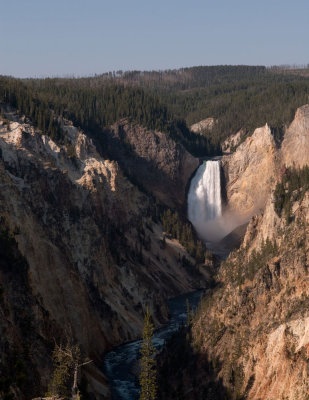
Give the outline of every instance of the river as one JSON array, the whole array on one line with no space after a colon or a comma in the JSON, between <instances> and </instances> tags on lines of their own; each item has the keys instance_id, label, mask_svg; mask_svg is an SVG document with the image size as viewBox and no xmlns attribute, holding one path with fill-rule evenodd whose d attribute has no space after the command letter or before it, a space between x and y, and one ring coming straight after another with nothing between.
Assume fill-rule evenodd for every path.
<instances>
[{"instance_id":1,"label":"river","mask_svg":"<svg viewBox=\"0 0 309 400\"><path fill-rule=\"evenodd\" d=\"M104 358L104 368L111 387L113 400L138 400L139 396L139 389L137 377L133 374L132 370L136 369L136 365L139 357L139 351L142 340L138 340L120 346L107 353ZM178 328L181 324L185 322L187 317L187 299L193 309L195 309L203 292L201 290L172 298L168 302L170 313L170 318L167 324L163 327L155 331L153 339L153 343L158 350L162 349L165 342Z\"/></svg>"}]
</instances>

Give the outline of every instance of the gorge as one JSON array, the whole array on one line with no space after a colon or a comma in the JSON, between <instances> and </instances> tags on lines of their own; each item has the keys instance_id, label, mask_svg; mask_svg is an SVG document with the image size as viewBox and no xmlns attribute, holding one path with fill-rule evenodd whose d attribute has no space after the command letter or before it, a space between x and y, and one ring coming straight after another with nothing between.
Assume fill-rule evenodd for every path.
<instances>
[{"instance_id":1,"label":"gorge","mask_svg":"<svg viewBox=\"0 0 309 400\"><path fill-rule=\"evenodd\" d=\"M139 396L139 386L138 381L140 350L141 340L125 344L114 349L105 355L104 360L105 371L112 388L112 395L113 400L138 400ZM162 350L166 343L179 328L186 323L188 318L187 311L188 304L190 304L191 310L195 310L202 294L202 291L198 291L189 293L173 298L168 301L169 306L170 316L168 323L163 327L155 332L153 338L153 343L158 353Z\"/></svg>"},{"instance_id":2,"label":"gorge","mask_svg":"<svg viewBox=\"0 0 309 400\"><path fill-rule=\"evenodd\" d=\"M129 397L123 377L117 378L134 351L136 357L145 311L149 307L156 329L155 339L162 346L161 333L167 330L169 339L158 357L158 400L185 399L307 400L308 326L308 221L309 107L306 103L306 79L296 78L231 67L228 74L233 74L233 89L225 82L226 68L217 68L223 84L209 82L210 70L201 69L179 73L175 87L170 73L163 74L159 81L138 78L134 87L125 76L113 78L19 80L0 76L0 350L0 399L25 400L48 394L61 398L70 397L70 375L66 384L58 387L53 380L62 362L55 363L54 350L63 346L78 346L83 361L93 360L80 370L79 391L83 399L110 400L116 385L123 388L122 400ZM194 315L172 337L167 322L186 319L183 305L168 307L174 299L202 288L204 293ZM235 99L241 100L245 85L242 75L247 73L251 79L252 113L242 110L248 121L235 114ZM270 82L293 88L295 98L270 96L267 88ZM200 114L214 121L203 130L203 123L195 133L188 128L190 119ZM234 135L228 147L230 153L221 154L219 143L229 138L228 134ZM207 77L200 93L195 91L203 76ZM226 115L220 114L217 101L225 105ZM240 95L225 98L227 90ZM211 108L199 96L214 102ZM134 360L133 373L138 376L138 366ZM270 103L264 102L260 109L262 93ZM220 251L229 242L237 243ZM212 85L215 94L207 90Z\"/></svg>"}]
</instances>

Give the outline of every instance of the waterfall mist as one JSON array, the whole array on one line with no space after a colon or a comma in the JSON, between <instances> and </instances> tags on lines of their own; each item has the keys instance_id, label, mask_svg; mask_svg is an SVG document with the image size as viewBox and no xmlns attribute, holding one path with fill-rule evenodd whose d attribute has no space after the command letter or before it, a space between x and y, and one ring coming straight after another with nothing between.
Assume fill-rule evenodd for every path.
<instances>
[{"instance_id":1,"label":"waterfall mist","mask_svg":"<svg viewBox=\"0 0 309 400\"><path fill-rule=\"evenodd\" d=\"M188 219L191 221L199 235L203 240L211 242L218 242L235 228L245 222L244 218L231 213L228 211L222 212L220 160L214 161L205 161L198 169L191 182L188 195Z\"/></svg>"}]
</instances>

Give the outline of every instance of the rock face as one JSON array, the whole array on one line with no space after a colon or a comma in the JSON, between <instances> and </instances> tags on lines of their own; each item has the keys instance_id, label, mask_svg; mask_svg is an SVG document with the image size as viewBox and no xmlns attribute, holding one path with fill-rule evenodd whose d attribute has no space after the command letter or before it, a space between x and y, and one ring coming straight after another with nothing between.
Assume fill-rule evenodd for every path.
<instances>
[{"instance_id":1,"label":"rock face","mask_svg":"<svg viewBox=\"0 0 309 400\"><path fill-rule=\"evenodd\" d=\"M39 300L32 292L29 284L27 263L18 250L17 243L5 227L5 222L2 216L0 227L0 341L1 355L0 374L1 378L0 395L8 395L8 387L13 385L16 398L23 399L25 393L40 392L42 383L50 372L51 366L50 352L52 348L50 340L53 337L57 338L57 324L53 323ZM19 382L18 388L16 382Z\"/></svg>"},{"instance_id":2,"label":"rock face","mask_svg":"<svg viewBox=\"0 0 309 400\"><path fill-rule=\"evenodd\" d=\"M205 308L205 313L198 317L193 329L195 340L209 359L220 363L220 368L215 372L222 380L223 386L233 393L231 399L243 396L250 400L293 399L306 399L309 392L307 363L309 358L307 332L309 328L307 311L309 238L309 192L291 205L293 221L289 224L275 212L272 190L281 178L282 170L286 167L302 167L309 164L309 106L305 105L297 110L294 120L286 130L281 148L277 149L268 126L256 130L253 136L240 145L234 154L222 159L227 183L227 200L232 210L243 213L253 213L259 205L263 206L260 214L252 217L248 226L242 247L231 255L221 268L220 276L224 284L223 288L215 293ZM210 323L205 331L205 320Z\"/></svg>"},{"instance_id":3,"label":"rock face","mask_svg":"<svg viewBox=\"0 0 309 400\"><path fill-rule=\"evenodd\" d=\"M277 155L275 142L267 123L264 127L256 129L251 137L248 137L238 148L236 152L229 156L222 157L222 165L224 170L226 181L227 202L231 211L244 215L253 215L259 208L264 206L278 172L277 165Z\"/></svg>"},{"instance_id":4,"label":"rock face","mask_svg":"<svg viewBox=\"0 0 309 400\"><path fill-rule=\"evenodd\" d=\"M229 207L232 211L242 215L253 216L259 208L264 208L271 190L280 177L284 167L302 167L309 163L309 105L305 105L296 111L295 118L285 132L283 141L280 149L278 149L270 129L267 124L263 127L256 129L251 137L248 137L237 149L233 154L222 157L222 164L226 181L226 188L227 202Z\"/></svg>"},{"instance_id":5,"label":"rock face","mask_svg":"<svg viewBox=\"0 0 309 400\"><path fill-rule=\"evenodd\" d=\"M192 131L199 134L206 130L211 131L214 126L214 125L216 122L215 118L209 117L194 124L190 126L191 131Z\"/></svg>"},{"instance_id":6,"label":"rock face","mask_svg":"<svg viewBox=\"0 0 309 400\"><path fill-rule=\"evenodd\" d=\"M156 197L166 204L173 207L181 208L185 205L186 187L190 178L199 165L199 160L186 151L182 145L176 143L164 133L156 131L151 131L132 123L131 124L124 120L119 123L112 126L110 130L107 134L108 152L113 159L117 160L119 164L129 177L133 177L135 181Z\"/></svg>"},{"instance_id":7,"label":"rock face","mask_svg":"<svg viewBox=\"0 0 309 400\"><path fill-rule=\"evenodd\" d=\"M240 143L245 133L245 131L243 130L239 130L236 134L232 135L225 140L222 144L222 149L223 151L228 153L233 151Z\"/></svg>"},{"instance_id":8,"label":"rock face","mask_svg":"<svg viewBox=\"0 0 309 400\"><path fill-rule=\"evenodd\" d=\"M48 316L47 320L53 328L41 335L48 345L43 352L51 354L53 339L69 335L80 344L83 353L96 361L101 361L103 352L113 345L136 338L141 334L144 308L148 303L157 325L167 319L166 298L201 286L205 278L194 270L185 269L179 261L179 255L186 255L185 251L177 242L161 247L162 227L150 219L154 202L134 186L123 174L117 162L102 159L91 140L69 123L64 121L68 142L61 147L10 112L6 117L16 121L9 124L0 123L0 185L0 216L5 219L9 231L14 232L19 251L27 260L29 267L27 274L29 285L29 295ZM108 396L104 377L97 369L89 375L102 396ZM42 389L46 387L50 374L42 365L44 359L37 356L31 361L44 372L36 384ZM175 183L184 183L182 164L179 160L172 168L171 173L178 172L179 178L175 176ZM175 145L171 150L184 161L196 163ZM162 170L168 165L168 149L163 163ZM168 146L172 146L169 141L162 141ZM160 134L152 134L155 139Z\"/></svg>"},{"instance_id":9,"label":"rock face","mask_svg":"<svg viewBox=\"0 0 309 400\"><path fill-rule=\"evenodd\" d=\"M297 207L294 221L288 225L282 220L270 216L274 213L273 204L269 203L263 215L251 221L249 228L251 238L247 237L244 246L232 255L222 267L221 276L225 283L224 289L217 292L196 320L193 330L196 343L202 351L207 353L210 360L220 360L220 366L217 372L225 387L230 389L233 394L232 398L245 395L248 400L295 399L306 399L309 389L307 364L309 357L308 351L309 339L308 333L309 325L308 302L309 278L308 274L309 238L309 191ZM265 235L267 225L271 237L276 240L276 248L269 243L258 246L258 237ZM257 255L252 253L252 249L258 251Z\"/></svg>"},{"instance_id":10,"label":"rock face","mask_svg":"<svg viewBox=\"0 0 309 400\"><path fill-rule=\"evenodd\" d=\"M279 240L278 231L284 228L285 223L283 219L279 218L274 209L274 200L272 195L271 195L263 211L260 215L256 215L251 218L246 231L243 242L243 246L248 247L249 252L256 250L261 248L262 244L268 240L272 241Z\"/></svg>"},{"instance_id":11,"label":"rock face","mask_svg":"<svg viewBox=\"0 0 309 400\"><path fill-rule=\"evenodd\" d=\"M296 113L293 121L286 131L282 145L282 161L285 166L289 167L294 165L296 167L302 167L308 163L309 153L309 105L305 105L298 109Z\"/></svg>"}]
</instances>

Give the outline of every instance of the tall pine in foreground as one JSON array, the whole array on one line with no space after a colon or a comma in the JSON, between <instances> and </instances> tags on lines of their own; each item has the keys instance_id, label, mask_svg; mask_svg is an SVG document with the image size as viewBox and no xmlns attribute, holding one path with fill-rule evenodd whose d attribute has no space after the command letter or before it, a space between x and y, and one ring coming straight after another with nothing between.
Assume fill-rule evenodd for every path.
<instances>
[{"instance_id":1,"label":"tall pine in foreground","mask_svg":"<svg viewBox=\"0 0 309 400\"><path fill-rule=\"evenodd\" d=\"M143 339L140 351L141 355L140 365L141 367L141 371L139 380L141 388L140 395L140 400L155 400L157 392L156 371L156 361L154 357L155 349L152 343L152 339L154 330L154 326L151 320L151 317L148 306L144 320Z\"/></svg>"}]
</instances>

